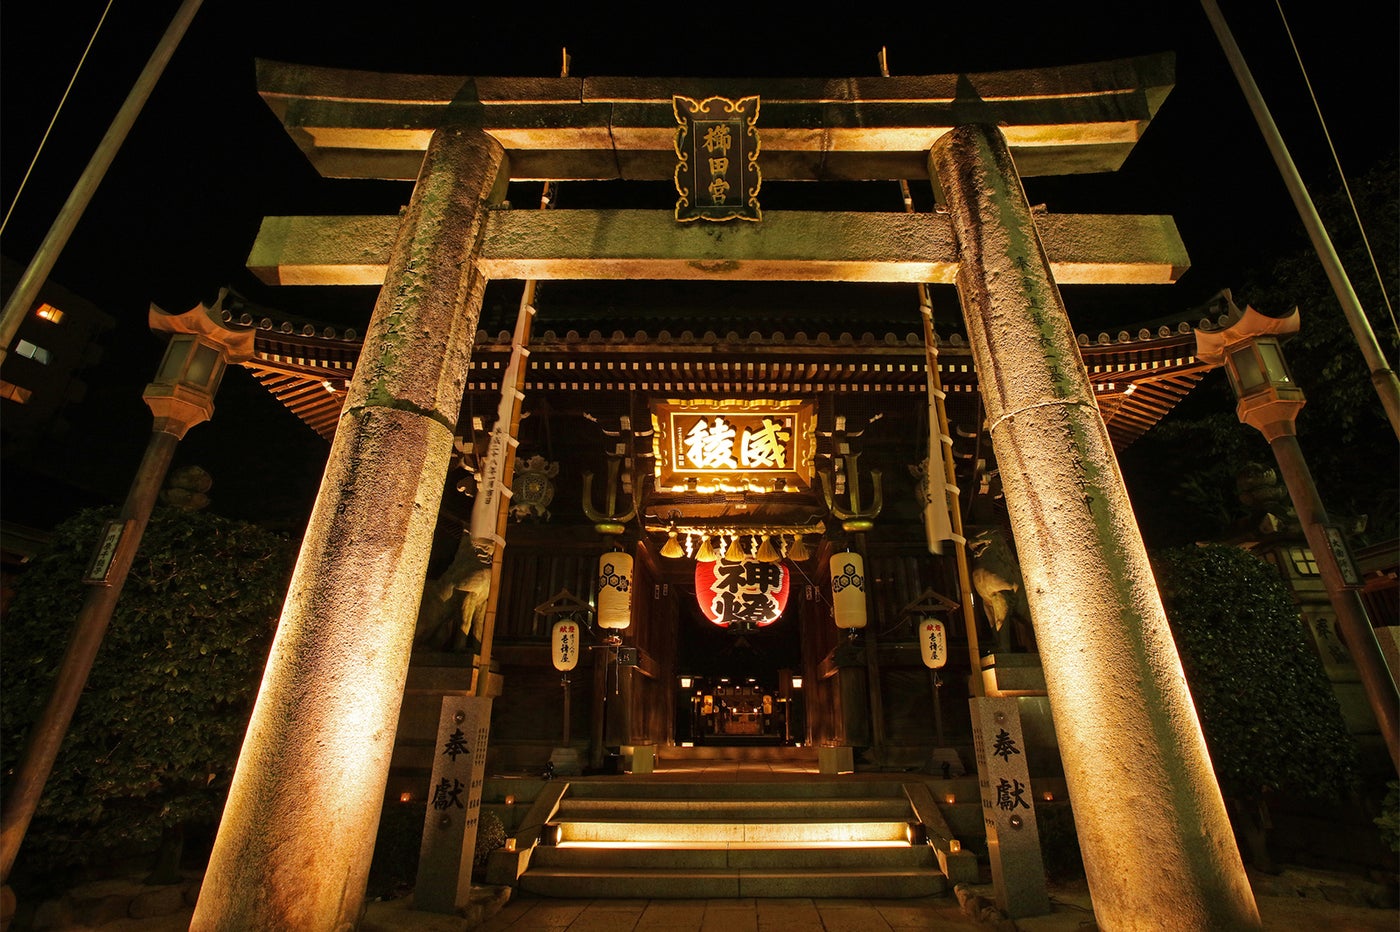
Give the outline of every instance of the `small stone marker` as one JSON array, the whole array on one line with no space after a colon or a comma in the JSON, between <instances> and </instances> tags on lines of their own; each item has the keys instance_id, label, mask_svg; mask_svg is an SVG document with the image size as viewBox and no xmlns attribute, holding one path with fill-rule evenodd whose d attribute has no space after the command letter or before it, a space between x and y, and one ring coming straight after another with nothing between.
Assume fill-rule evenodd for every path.
<instances>
[{"instance_id":1,"label":"small stone marker","mask_svg":"<svg viewBox=\"0 0 1400 932\"><path fill-rule=\"evenodd\" d=\"M447 696L443 699L414 896L414 910L450 914L468 906L484 777L485 759L491 712L491 698L471 696Z\"/></svg>"},{"instance_id":2,"label":"small stone marker","mask_svg":"<svg viewBox=\"0 0 1400 932\"><path fill-rule=\"evenodd\" d=\"M970 701L987 845L998 907L1012 919L1040 915L1051 912L1047 887L1018 707L1016 698L974 698Z\"/></svg>"}]
</instances>

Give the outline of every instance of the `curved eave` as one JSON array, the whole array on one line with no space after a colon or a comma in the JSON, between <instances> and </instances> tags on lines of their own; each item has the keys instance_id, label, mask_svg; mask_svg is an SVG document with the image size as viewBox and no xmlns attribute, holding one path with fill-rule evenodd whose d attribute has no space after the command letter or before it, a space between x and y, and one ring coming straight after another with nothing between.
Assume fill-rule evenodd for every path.
<instances>
[{"instance_id":1,"label":"curved eave","mask_svg":"<svg viewBox=\"0 0 1400 932\"><path fill-rule=\"evenodd\" d=\"M750 334L704 332L611 334L567 332L561 335L547 329L533 339L525 391L584 393L640 391L664 395L707 395L762 394L788 396L827 392L919 396L926 392L926 357L921 337L914 334ZM1184 324L1183 329L1080 337L1080 351L1116 449L1123 449L1168 413L1208 369L1194 357L1194 332ZM333 437L358 350L357 342L315 334L265 330L256 332L254 357L243 364L268 391L328 441ZM465 391L494 397L509 355L510 334L477 335ZM955 334L940 346L940 373L945 391L968 398L977 389L970 349Z\"/></svg>"}]
</instances>

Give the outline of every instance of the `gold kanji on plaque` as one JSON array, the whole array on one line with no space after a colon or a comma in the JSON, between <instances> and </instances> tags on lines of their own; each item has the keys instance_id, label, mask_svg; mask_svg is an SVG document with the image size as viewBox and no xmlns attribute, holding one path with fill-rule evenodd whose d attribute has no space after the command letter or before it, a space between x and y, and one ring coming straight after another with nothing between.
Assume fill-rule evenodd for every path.
<instances>
[{"instance_id":1,"label":"gold kanji on plaque","mask_svg":"<svg viewBox=\"0 0 1400 932\"><path fill-rule=\"evenodd\" d=\"M756 95L735 100L712 96L701 101L678 95L673 97L673 108L679 127L674 141L678 160L675 172L675 181L678 197L675 213L677 221L686 222L697 220L722 221L737 219L760 221L762 217L758 197L763 179L758 159L760 145L756 125L759 113L759 99Z\"/></svg>"}]
</instances>

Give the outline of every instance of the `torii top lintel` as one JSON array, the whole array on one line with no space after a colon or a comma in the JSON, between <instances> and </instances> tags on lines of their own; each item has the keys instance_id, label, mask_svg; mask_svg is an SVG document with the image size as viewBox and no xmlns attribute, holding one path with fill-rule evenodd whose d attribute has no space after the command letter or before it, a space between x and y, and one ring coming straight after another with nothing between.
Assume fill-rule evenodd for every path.
<instances>
[{"instance_id":1,"label":"torii top lintel","mask_svg":"<svg viewBox=\"0 0 1400 932\"><path fill-rule=\"evenodd\" d=\"M1160 54L1106 62L1041 69L930 76L765 79L464 77L388 74L258 61L258 91L324 177L414 180L433 130L449 122L475 122L500 141L509 153L512 177L521 180L671 180L674 168L672 96L759 96L765 180L887 180L927 176L926 155L933 142L955 125L977 122L1000 125L1022 176L1110 171L1119 168L1174 84L1174 55Z\"/></svg>"}]
</instances>

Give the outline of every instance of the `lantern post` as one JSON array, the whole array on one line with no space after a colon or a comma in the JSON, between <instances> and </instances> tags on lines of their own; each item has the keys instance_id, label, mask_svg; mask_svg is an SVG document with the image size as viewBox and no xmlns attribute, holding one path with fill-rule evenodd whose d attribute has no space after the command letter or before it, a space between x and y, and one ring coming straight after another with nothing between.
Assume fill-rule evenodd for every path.
<instances>
[{"instance_id":1,"label":"lantern post","mask_svg":"<svg viewBox=\"0 0 1400 932\"><path fill-rule=\"evenodd\" d=\"M1363 583L1347 548L1341 529L1330 521L1296 437L1296 415L1305 403L1304 392L1294 381L1282 351L1281 342L1298 331L1299 319L1296 308L1286 317L1270 318L1248 306L1232 326L1220 331L1196 331L1197 358L1214 365L1223 365L1238 399L1237 412L1240 421L1260 431L1270 444L1310 547L1317 560L1328 597L1355 663L1393 764L1400 772L1400 739L1397 735L1400 699L1393 676L1387 668L1360 594Z\"/></svg>"},{"instance_id":2,"label":"lantern post","mask_svg":"<svg viewBox=\"0 0 1400 932\"><path fill-rule=\"evenodd\" d=\"M180 315L169 314L152 305L149 318L151 329L172 334L155 379L142 393L154 416L151 438L118 518L107 525L83 580L90 586L77 618L51 696L30 734L24 753L11 781L0 827L0 882L8 877L82 693L179 441L190 428L211 418L213 401L228 362L250 358L253 348L253 332L233 333L214 321L227 291L222 291L212 308L202 304Z\"/></svg>"}]
</instances>

